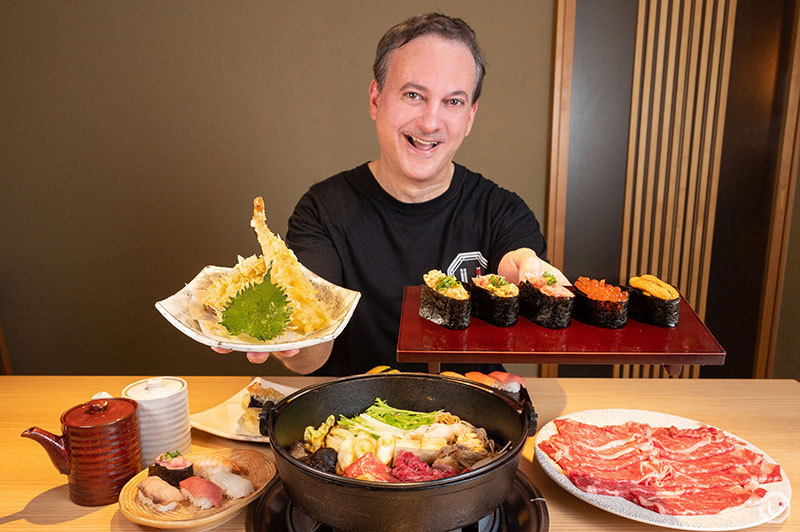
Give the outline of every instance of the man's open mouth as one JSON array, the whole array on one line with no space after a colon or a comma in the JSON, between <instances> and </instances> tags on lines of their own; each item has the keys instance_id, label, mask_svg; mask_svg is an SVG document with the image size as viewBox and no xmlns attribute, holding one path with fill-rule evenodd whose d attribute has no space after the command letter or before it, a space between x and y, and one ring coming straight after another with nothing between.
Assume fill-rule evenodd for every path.
<instances>
[{"instance_id":1,"label":"man's open mouth","mask_svg":"<svg viewBox=\"0 0 800 532\"><path fill-rule=\"evenodd\" d=\"M420 150L430 150L436 147L440 143L437 141L429 141L421 139L411 135L407 135L407 140L411 145Z\"/></svg>"}]
</instances>

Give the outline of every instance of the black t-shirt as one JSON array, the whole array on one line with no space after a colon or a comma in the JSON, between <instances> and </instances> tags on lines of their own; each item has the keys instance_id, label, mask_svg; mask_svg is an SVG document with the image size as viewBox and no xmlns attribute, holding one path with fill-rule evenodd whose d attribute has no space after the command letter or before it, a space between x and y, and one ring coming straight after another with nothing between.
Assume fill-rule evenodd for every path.
<instances>
[{"instance_id":1,"label":"black t-shirt","mask_svg":"<svg viewBox=\"0 0 800 532\"><path fill-rule=\"evenodd\" d=\"M495 273L502 257L510 250L528 246L543 258L546 247L537 219L521 198L457 163L450 187L438 197L422 203L402 203L382 189L366 164L314 184L299 201L290 219L286 242L305 266L332 283L361 292L361 299L347 327L335 341L331 357L316 374L338 376L361 373L377 365L385 364L403 371L426 371L426 364L401 364L396 361L397 338L404 286L421 284L423 274L432 269L439 269L465 282L477 274ZM441 368L462 373L469 370L491 371L502 366L453 364Z\"/></svg>"}]
</instances>

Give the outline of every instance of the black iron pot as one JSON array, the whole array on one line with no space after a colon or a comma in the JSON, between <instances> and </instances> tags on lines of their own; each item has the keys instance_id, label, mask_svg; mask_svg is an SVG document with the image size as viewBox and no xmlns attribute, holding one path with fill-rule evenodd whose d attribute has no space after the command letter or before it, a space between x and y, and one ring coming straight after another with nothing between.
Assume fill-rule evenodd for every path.
<instances>
[{"instance_id":1,"label":"black iron pot","mask_svg":"<svg viewBox=\"0 0 800 532\"><path fill-rule=\"evenodd\" d=\"M280 476L289 499L309 516L336 529L352 531L447 531L476 522L502 503L513 485L521 453L527 439L536 432L536 413L526 391L519 404L506 394L483 385L462 379L419 373L397 373L348 377L301 389L272 406L269 402L262 415L261 432L269 436ZM330 415L354 416L366 410L378 397L395 407L419 411L446 410L485 430L500 447L511 441L511 447L505 454L482 468L441 480L412 483L382 483L357 480L318 471L291 457L287 450L295 440L302 440L304 429L309 425L317 427Z\"/></svg>"}]
</instances>

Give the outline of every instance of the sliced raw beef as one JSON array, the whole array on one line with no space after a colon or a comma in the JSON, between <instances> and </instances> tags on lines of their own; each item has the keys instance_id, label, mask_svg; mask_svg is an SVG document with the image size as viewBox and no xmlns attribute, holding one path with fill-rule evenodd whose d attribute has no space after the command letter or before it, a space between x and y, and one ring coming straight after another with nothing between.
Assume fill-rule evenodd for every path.
<instances>
[{"instance_id":1,"label":"sliced raw beef","mask_svg":"<svg viewBox=\"0 0 800 532\"><path fill-rule=\"evenodd\" d=\"M554 422L558 432L539 444L539 448L554 460L576 487L588 493L622 497L658 513L674 515L696 515L715 514L732 507L755 504L767 493L759 484L781 481L781 467L766 460L763 455L746 448L743 443L713 427L705 426L689 429L679 429L675 427L652 427L645 424L630 422L617 425L597 426L561 417Z\"/></svg>"}]
</instances>

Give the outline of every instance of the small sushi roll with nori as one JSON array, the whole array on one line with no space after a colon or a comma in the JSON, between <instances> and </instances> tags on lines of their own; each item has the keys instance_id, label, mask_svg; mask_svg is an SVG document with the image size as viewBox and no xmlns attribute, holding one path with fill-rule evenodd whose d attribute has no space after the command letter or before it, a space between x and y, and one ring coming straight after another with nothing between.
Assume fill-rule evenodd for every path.
<instances>
[{"instance_id":1,"label":"small sushi roll with nori","mask_svg":"<svg viewBox=\"0 0 800 532\"><path fill-rule=\"evenodd\" d=\"M470 287L472 302L472 315L496 326L505 327L513 326L517 321L519 310L519 288L514 284L509 282L502 276L494 274L473 277Z\"/></svg>"},{"instance_id":2,"label":"small sushi roll with nori","mask_svg":"<svg viewBox=\"0 0 800 532\"><path fill-rule=\"evenodd\" d=\"M442 326L452 329L464 329L469 326L471 311L471 301L469 291L453 276L449 276L438 270L431 270L422 276L424 281L421 288L419 316Z\"/></svg>"},{"instance_id":3,"label":"small sushi roll with nori","mask_svg":"<svg viewBox=\"0 0 800 532\"><path fill-rule=\"evenodd\" d=\"M524 317L539 325L553 329L564 328L569 325L575 298L574 292L559 284L555 276L547 271L540 276L532 276L520 283L520 314Z\"/></svg>"},{"instance_id":4,"label":"small sushi roll with nori","mask_svg":"<svg viewBox=\"0 0 800 532\"><path fill-rule=\"evenodd\" d=\"M175 451L165 453L156 458L154 464L148 467L148 476L157 476L176 488L178 488L181 481L194 475L194 470L193 463L188 459L181 455L180 451Z\"/></svg>"},{"instance_id":5,"label":"small sushi roll with nori","mask_svg":"<svg viewBox=\"0 0 800 532\"><path fill-rule=\"evenodd\" d=\"M622 328L626 324L629 299L628 293L616 285L608 284L603 280L590 279L586 277L579 277L574 285L576 289L575 317L587 323L601 327L615 329Z\"/></svg>"},{"instance_id":6,"label":"small sushi roll with nori","mask_svg":"<svg viewBox=\"0 0 800 532\"><path fill-rule=\"evenodd\" d=\"M680 309L680 294L673 286L652 275L632 276L629 281L630 305L630 312L632 317L640 321L663 327L674 327L678 324Z\"/></svg>"}]
</instances>

